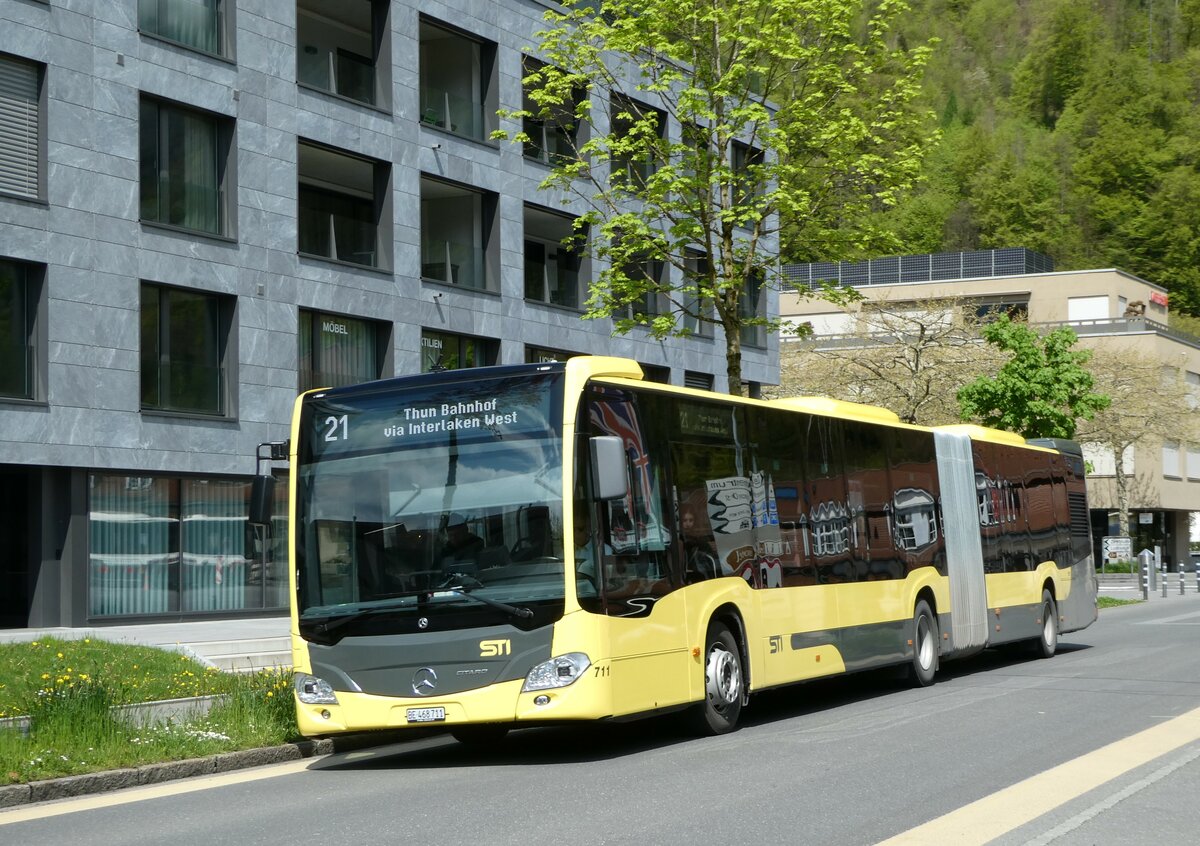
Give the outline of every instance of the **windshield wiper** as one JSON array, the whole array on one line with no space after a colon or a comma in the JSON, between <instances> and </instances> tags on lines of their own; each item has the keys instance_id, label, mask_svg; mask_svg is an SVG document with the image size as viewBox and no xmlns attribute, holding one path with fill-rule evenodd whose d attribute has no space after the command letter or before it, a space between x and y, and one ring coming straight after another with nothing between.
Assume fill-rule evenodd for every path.
<instances>
[{"instance_id":1,"label":"windshield wiper","mask_svg":"<svg viewBox=\"0 0 1200 846\"><path fill-rule=\"evenodd\" d=\"M312 620L306 621L314 624L318 632L322 634L327 634L353 622L380 612L392 611L404 607L408 604L402 601L395 601L360 609L342 614L334 614L321 618L316 618L319 622ZM416 591L407 593L394 595L394 599L401 600L427 595L430 591ZM304 617L299 622L305 623Z\"/></svg>"},{"instance_id":2,"label":"windshield wiper","mask_svg":"<svg viewBox=\"0 0 1200 846\"><path fill-rule=\"evenodd\" d=\"M433 591L434 596L440 593L448 593L492 607L505 612L520 619L532 619L534 615L533 611L528 608L516 606L472 594L470 590L484 585L480 582L467 574L452 574L452 579L461 583L442 586ZM468 579L475 584L468 586L463 583Z\"/></svg>"}]
</instances>

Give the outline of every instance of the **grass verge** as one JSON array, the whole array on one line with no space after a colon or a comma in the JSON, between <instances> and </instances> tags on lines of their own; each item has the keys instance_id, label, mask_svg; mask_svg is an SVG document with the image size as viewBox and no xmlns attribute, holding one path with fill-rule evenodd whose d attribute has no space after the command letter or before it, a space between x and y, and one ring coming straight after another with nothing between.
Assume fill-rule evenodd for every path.
<instances>
[{"instance_id":1,"label":"grass verge","mask_svg":"<svg viewBox=\"0 0 1200 846\"><path fill-rule=\"evenodd\" d=\"M185 655L152 648L94 640L80 641L41 640L29 643L0 645L0 717L28 716L31 725L27 736L17 729L0 729L0 785L204 756L228 751L276 745L298 739L289 673L270 671L248 674L230 674L206 667ZM225 695L205 716L155 725L137 726L114 716L112 706L210 694Z\"/></svg>"},{"instance_id":2,"label":"grass verge","mask_svg":"<svg viewBox=\"0 0 1200 846\"><path fill-rule=\"evenodd\" d=\"M1137 599L1123 599L1105 596L1099 596L1097 600L1098 607L1101 609L1115 607L1140 603L1143 600Z\"/></svg>"}]
</instances>

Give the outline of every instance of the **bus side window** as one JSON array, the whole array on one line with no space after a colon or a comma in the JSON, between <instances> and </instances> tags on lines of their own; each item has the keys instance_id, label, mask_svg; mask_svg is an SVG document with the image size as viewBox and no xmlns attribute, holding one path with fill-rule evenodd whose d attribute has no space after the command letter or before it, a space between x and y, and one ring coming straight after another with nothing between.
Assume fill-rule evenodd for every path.
<instances>
[{"instance_id":1,"label":"bus side window","mask_svg":"<svg viewBox=\"0 0 1200 846\"><path fill-rule=\"evenodd\" d=\"M637 597L665 595L677 586L669 565L673 536L664 516L671 512L664 506L667 486L664 476L665 458L665 440L657 436L659 428L654 419L666 412L653 410L663 399L648 393L638 393L602 386L593 386L586 405L587 430L590 434L620 437L625 447L629 477L628 493L625 498L601 504L601 541L611 554L602 554L602 588L606 612L611 615L629 616L649 614L655 603L637 602Z\"/></svg>"},{"instance_id":2,"label":"bus side window","mask_svg":"<svg viewBox=\"0 0 1200 846\"><path fill-rule=\"evenodd\" d=\"M780 563L783 587L816 584L816 570L809 555L804 503L803 444L803 428L796 413L757 408L751 415L751 429L754 434L756 466L765 473L774 505L774 517L778 524L778 538L772 537L769 542L772 547L762 550L769 559L777 558Z\"/></svg>"}]
</instances>

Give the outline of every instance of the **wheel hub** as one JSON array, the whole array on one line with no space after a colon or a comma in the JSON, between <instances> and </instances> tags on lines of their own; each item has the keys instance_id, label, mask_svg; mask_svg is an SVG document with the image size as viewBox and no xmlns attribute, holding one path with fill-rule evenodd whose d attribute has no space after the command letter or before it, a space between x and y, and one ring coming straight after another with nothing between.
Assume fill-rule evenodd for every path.
<instances>
[{"instance_id":1,"label":"wheel hub","mask_svg":"<svg viewBox=\"0 0 1200 846\"><path fill-rule=\"evenodd\" d=\"M709 653L706 671L706 694L716 708L720 709L737 702L741 694L741 686L740 667L734 655L723 648L715 647Z\"/></svg>"}]
</instances>

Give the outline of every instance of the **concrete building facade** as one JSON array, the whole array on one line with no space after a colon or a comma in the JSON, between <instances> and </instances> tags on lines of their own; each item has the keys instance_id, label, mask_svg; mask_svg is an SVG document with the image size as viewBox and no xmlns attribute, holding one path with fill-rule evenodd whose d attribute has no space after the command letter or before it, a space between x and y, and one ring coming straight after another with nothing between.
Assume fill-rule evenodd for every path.
<instances>
[{"instance_id":1,"label":"concrete building facade","mask_svg":"<svg viewBox=\"0 0 1200 846\"><path fill-rule=\"evenodd\" d=\"M534 0L113 0L0 0L0 387L0 519L7 546L0 555L0 626L42 626L277 612L286 605L286 577L245 528L246 499L258 443L284 439L297 390L448 367L517 363L587 353L627 356L642 363L650 379L724 389L724 344L719 332L660 343L641 331L614 338L610 320L581 320L588 282L597 269L559 244L579 208L539 191L555 130L524 145L492 141L492 129L522 130L496 110L521 108L525 54L549 4ZM753 385L778 381L777 341L764 336L744 352L744 378ZM775 315L775 295L767 291L759 307Z\"/></svg>"},{"instance_id":2,"label":"concrete building facade","mask_svg":"<svg viewBox=\"0 0 1200 846\"><path fill-rule=\"evenodd\" d=\"M893 305L951 298L974 304L979 311L1008 311L1040 327L1070 326L1079 336L1082 347L1104 347L1156 359L1166 368L1182 373L1191 395L1189 408L1200 409L1200 338L1170 328L1169 297L1166 289L1116 269L1054 272L1049 257L1019 249L898 257L856 263L797 265L784 268L795 288L781 294L780 311L784 324L810 323L819 344L851 333L854 314L802 293L824 280L853 286L866 300L886 300ZM1123 458L1126 473L1132 475L1131 523L1134 551L1159 546L1170 567L1189 561L1189 521L1200 509L1200 445L1183 440L1139 445ZM1117 534L1115 457L1085 442L1084 449L1091 466L1088 481L1094 540L1099 551L1102 537Z\"/></svg>"}]
</instances>

